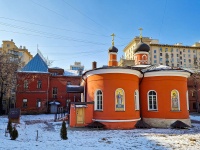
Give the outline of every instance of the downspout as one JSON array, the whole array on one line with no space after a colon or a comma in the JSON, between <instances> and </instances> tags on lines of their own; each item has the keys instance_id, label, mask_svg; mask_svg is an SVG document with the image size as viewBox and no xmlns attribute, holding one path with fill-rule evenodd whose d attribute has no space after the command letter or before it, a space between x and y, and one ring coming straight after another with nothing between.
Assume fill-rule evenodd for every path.
<instances>
[{"instance_id":1,"label":"downspout","mask_svg":"<svg viewBox=\"0 0 200 150\"><path fill-rule=\"evenodd\" d=\"M49 89L49 77L51 76L48 76L48 81L46 82L48 82L47 86L48 84L47 89L47 108L46 112L48 112L48 103L49 99L48 101L49 96L48 98L49 91L48 93Z\"/></svg>"},{"instance_id":2,"label":"downspout","mask_svg":"<svg viewBox=\"0 0 200 150\"><path fill-rule=\"evenodd\" d=\"M140 111L140 115L141 121L143 120L142 113L141 101L139 99L140 104L139 102ZM140 86L144 78L144 74L141 70L142 76L142 77L139 83L139 87L140 89ZM139 90L139 91L140 91L141 90ZM139 93L140 95L140 92ZM139 97L140 99L140 96Z\"/></svg>"},{"instance_id":3,"label":"downspout","mask_svg":"<svg viewBox=\"0 0 200 150\"><path fill-rule=\"evenodd\" d=\"M84 102L86 102L86 97L85 92L86 94L85 90L86 82L83 77L82 75L82 79L84 82L84 94L83 99L84 97Z\"/></svg>"}]
</instances>

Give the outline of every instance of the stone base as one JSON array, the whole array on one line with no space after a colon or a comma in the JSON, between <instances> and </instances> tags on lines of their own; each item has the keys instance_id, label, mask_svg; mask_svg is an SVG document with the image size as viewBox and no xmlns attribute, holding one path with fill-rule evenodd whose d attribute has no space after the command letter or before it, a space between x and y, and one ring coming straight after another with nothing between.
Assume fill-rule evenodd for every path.
<instances>
[{"instance_id":1,"label":"stone base","mask_svg":"<svg viewBox=\"0 0 200 150\"><path fill-rule=\"evenodd\" d=\"M148 124L152 127L159 128L170 128L170 125L176 121L178 120L183 122L191 127L191 122L190 118L186 119L169 119L155 118L143 118L144 122Z\"/></svg>"}]
</instances>

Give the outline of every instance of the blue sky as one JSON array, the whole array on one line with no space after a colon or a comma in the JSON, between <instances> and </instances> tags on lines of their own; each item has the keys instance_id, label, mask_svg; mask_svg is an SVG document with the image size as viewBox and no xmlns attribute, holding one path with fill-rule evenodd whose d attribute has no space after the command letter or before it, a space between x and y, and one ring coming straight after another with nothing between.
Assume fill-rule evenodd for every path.
<instances>
[{"instance_id":1,"label":"blue sky","mask_svg":"<svg viewBox=\"0 0 200 150\"><path fill-rule=\"evenodd\" d=\"M111 45L111 34L116 33L115 46L119 49L118 56L118 60L124 54L123 49L134 37L139 35L138 28L143 27L143 36L150 37L154 39L158 39L160 43L167 44L173 44L179 42L183 43L185 45L191 45L200 40L200 0L114 0L16 0L0 0L0 40L9 40L13 39L17 46L26 46L33 56L37 53L37 45L44 56L53 61L52 67L60 67L65 69L69 69L70 65L79 60L85 67L85 69L91 69L93 60L97 62L97 68L107 64L108 60L108 49Z\"/></svg>"}]
</instances>

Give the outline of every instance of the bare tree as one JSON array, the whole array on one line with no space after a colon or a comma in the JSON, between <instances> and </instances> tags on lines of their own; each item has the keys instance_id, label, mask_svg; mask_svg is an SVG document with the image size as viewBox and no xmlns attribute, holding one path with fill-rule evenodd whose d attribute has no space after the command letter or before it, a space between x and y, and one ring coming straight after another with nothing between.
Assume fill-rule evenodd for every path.
<instances>
[{"instance_id":1,"label":"bare tree","mask_svg":"<svg viewBox=\"0 0 200 150\"><path fill-rule=\"evenodd\" d=\"M4 107L3 102L4 101L7 103L5 104L9 104L9 101L13 93L14 95L16 88L16 81L17 83L16 74L19 67L20 69L20 62L19 55L15 55L10 53L1 53L0 56L0 114L3 114L3 111L5 106L7 107L7 105L5 105Z\"/></svg>"}]
</instances>

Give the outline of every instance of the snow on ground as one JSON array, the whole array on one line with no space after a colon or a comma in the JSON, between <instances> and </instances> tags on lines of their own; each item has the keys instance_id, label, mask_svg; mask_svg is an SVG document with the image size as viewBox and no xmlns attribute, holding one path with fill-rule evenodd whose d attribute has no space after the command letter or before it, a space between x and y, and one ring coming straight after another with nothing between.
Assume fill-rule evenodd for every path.
<instances>
[{"instance_id":1,"label":"snow on ground","mask_svg":"<svg viewBox=\"0 0 200 150\"><path fill-rule=\"evenodd\" d=\"M191 115L191 119L194 120L190 129L154 129L156 128L148 129L119 130L100 130L77 128L68 128L68 140L60 140L60 130L62 122L54 122L54 115L22 115L21 118L20 124L17 125L17 129L19 133L19 137L15 141L11 140L9 136L5 137L5 129L7 126L7 116L0 116L0 149L8 150L12 149L17 150L47 150L80 150L98 150L102 149L107 150L128 150L126 149L135 150L133 149L142 150L147 150L151 149L158 150L171 150L175 149L184 150L186 149L191 150L195 150L200 149L200 116L196 115ZM36 142L37 129L38 131L38 139Z\"/></svg>"}]
</instances>

